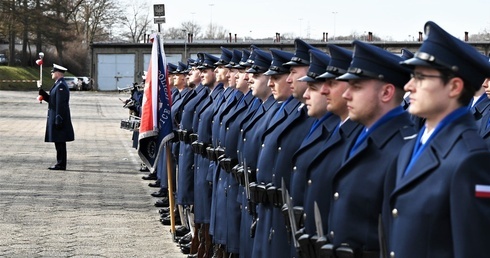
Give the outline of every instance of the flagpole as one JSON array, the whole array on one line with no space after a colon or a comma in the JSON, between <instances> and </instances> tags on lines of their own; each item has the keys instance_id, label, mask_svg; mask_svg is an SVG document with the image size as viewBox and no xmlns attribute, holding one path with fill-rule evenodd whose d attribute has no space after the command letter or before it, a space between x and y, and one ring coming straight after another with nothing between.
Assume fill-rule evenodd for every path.
<instances>
[{"instance_id":1,"label":"flagpole","mask_svg":"<svg viewBox=\"0 0 490 258\"><path fill-rule=\"evenodd\" d=\"M171 141L167 141L165 144L166 152L166 164L167 168L168 188L169 206L171 226L171 232L174 239L175 237L175 224L174 203L173 186L173 182L172 163L171 165L172 160L171 155L172 155L172 151L170 147L171 145Z\"/></svg>"}]
</instances>

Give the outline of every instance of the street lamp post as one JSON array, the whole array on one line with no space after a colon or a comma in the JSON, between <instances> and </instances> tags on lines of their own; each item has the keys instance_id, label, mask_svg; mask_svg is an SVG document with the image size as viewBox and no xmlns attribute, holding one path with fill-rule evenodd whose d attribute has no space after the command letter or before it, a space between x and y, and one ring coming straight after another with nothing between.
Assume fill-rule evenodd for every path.
<instances>
[{"instance_id":1,"label":"street lamp post","mask_svg":"<svg viewBox=\"0 0 490 258\"><path fill-rule=\"evenodd\" d=\"M336 30L336 14L339 12L334 11L333 13L332 11L333 17L333 39L335 42Z\"/></svg>"},{"instance_id":2,"label":"street lamp post","mask_svg":"<svg viewBox=\"0 0 490 258\"><path fill-rule=\"evenodd\" d=\"M183 61L184 63L187 58L187 45L186 47L187 41L187 37L186 39L187 34L187 30L184 29L182 30L184 34L184 56Z\"/></svg>"}]
</instances>

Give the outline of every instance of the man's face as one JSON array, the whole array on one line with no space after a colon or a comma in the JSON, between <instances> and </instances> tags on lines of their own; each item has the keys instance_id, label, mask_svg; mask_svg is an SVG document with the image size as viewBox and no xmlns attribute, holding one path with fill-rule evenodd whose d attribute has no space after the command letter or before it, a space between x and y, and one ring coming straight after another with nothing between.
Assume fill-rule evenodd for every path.
<instances>
[{"instance_id":1,"label":"man's face","mask_svg":"<svg viewBox=\"0 0 490 258\"><path fill-rule=\"evenodd\" d=\"M381 102L381 89L384 83L380 81L372 79L362 79L358 80L350 80L349 85L342 96L347 102L347 107L349 112L349 116L351 120L358 122L368 127L372 125L380 116L381 110L380 106Z\"/></svg>"},{"instance_id":2,"label":"man's face","mask_svg":"<svg viewBox=\"0 0 490 258\"><path fill-rule=\"evenodd\" d=\"M185 87L185 75L183 74L174 74L173 77L173 86L178 87L176 88L181 89Z\"/></svg>"},{"instance_id":3,"label":"man's face","mask_svg":"<svg viewBox=\"0 0 490 258\"><path fill-rule=\"evenodd\" d=\"M277 75L271 75L269 81L269 86L274 97L277 101L283 101L285 100L292 95L292 91L289 84L287 82L288 74L279 74Z\"/></svg>"},{"instance_id":4,"label":"man's face","mask_svg":"<svg viewBox=\"0 0 490 258\"><path fill-rule=\"evenodd\" d=\"M249 78L249 74L245 72L245 69L237 69L237 73L235 75L236 85L236 89L237 89L244 93L248 91L249 89L249 82L248 84Z\"/></svg>"},{"instance_id":5,"label":"man's face","mask_svg":"<svg viewBox=\"0 0 490 258\"><path fill-rule=\"evenodd\" d=\"M258 73L258 74L248 74L250 87L252 91L252 95L258 98L263 99L267 98L270 94L270 90L267 85L269 79L270 78L262 73Z\"/></svg>"},{"instance_id":6,"label":"man's face","mask_svg":"<svg viewBox=\"0 0 490 258\"><path fill-rule=\"evenodd\" d=\"M308 86L303 96L306 106L308 110L308 116L318 118L318 119L324 116L327 112L327 97L321 93L323 82L308 82L307 84Z\"/></svg>"},{"instance_id":7,"label":"man's face","mask_svg":"<svg viewBox=\"0 0 490 258\"><path fill-rule=\"evenodd\" d=\"M490 97L490 78L486 78L483 84L482 85L483 89L484 88L485 93L489 99Z\"/></svg>"},{"instance_id":8,"label":"man's face","mask_svg":"<svg viewBox=\"0 0 490 258\"><path fill-rule=\"evenodd\" d=\"M287 83L289 84L292 91L292 95L297 99L302 100L303 95L306 90L307 86L308 87L306 82L298 81L298 79L306 75L308 70L308 66L293 66L290 68L290 72L287 78Z\"/></svg>"},{"instance_id":9,"label":"man's face","mask_svg":"<svg viewBox=\"0 0 490 258\"><path fill-rule=\"evenodd\" d=\"M214 85L216 81L216 75L213 69L212 68L208 68L206 69L202 69L201 72L201 81L203 85L208 86L214 86Z\"/></svg>"},{"instance_id":10,"label":"man's face","mask_svg":"<svg viewBox=\"0 0 490 258\"><path fill-rule=\"evenodd\" d=\"M414 76L404 87L405 90L410 92L409 98L410 104L408 109L409 113L420 117L429 118L435 118L440 114L447 110L450 97L449 96L451 87L446 87L441 77L441 73L435 69L424 67L415 67L413 72Z\"/></svg>"},{"instance_id":11,"label":"man's face","mask_svg":"<svg viewBox=\"0 0 490 258\"><path fill-rule=\"evenodd\" d=\"M238 86L237 85L237 80L236 76L238 73L238 69L232 68L230 69L228 69L227 77L228 79L228 85L232 87Z\"/></svg>"},{"instance_id":12,"label":"man's face","mask_svg":"<svg viewBox=\"0 0 490 258\"><path fill-rule=\"evenodd\" d=\"M198 83L201 83L201 71L195 67L192 67L191 71L189 73L188 78L188 82L189 86L193 87L200 84Z\"/></svg>"},{"instance_id":13,"label":"man's face","mask_svg":"<svg viewBox=\"0 0 490 258\"><path fill-rule=\"evenodd\" d=\"M228 79L227 75L229 71L230 70L223 65L219 65L219 66L215 68L214 72L216 75L216 80L217 82L226 84L228 83Z\"/></svg>"},{"instance_id":14,"label":"man's face","mask_svg":"<svg viewBox=\"0 0 490 258\"><path fill-rule=\"evenodd\" d=\"M52 73L51 71L51 76L53 80L56 80L60 78L61 76L62 78L62 73L58 71L53 71Z\"/></svg>"},{"instance_id":15,"label":"man's face","mask_svg":"<svg viewBox=\"0 0 490 258\"><path fill-rule=\"evenodd\" d=\"M343 114L347 111L347 102L342 96L348 86L348 82L342 81L338 81L332 78L333 79L327 79L323 84L321 90L322 94L326 96L327 104L327 110L339 116Z\"/></svg>"}]
</instances>

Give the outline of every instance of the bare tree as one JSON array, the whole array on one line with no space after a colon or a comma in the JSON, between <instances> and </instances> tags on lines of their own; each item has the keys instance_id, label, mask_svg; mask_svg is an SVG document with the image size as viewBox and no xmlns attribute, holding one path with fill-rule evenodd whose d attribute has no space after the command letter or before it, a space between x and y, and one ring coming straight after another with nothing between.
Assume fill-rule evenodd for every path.
<instances>
[{"instance_id":1,"label":"bare tree","mask_svg":"<svg viewBox=\"0 0 490 258\"><path fill-rule=\"evenodd\" d=\"M88 50L90 42L97 41L108 40L110 36L110 24L121 22L122 18L120 14L122 11L118 4L113 0L85 0L85 2L81 4L79 9L75 13L74 17L75 29L78 35L83 35L83 43Z\"/></svg>"},{"instance_id":2,"label":"bare tree","mask_svg":"<svg viewBox=\"0 0 490 258\"><path fill-rule=\"evenodd\" d=\"M228 33L229 30L223 28L225 27L211 23L210 23L207 28L204 34L204 39L224 39Z\"/></svg>"},{"instance_id":3,"label":"bare tree","mask_svg":"<svg viewBox=\"0 0 490 258\"><path fill-rule=\"evenodd\" d=\"M181 25L182 30L184 30L188 33L189 33L193 34L194 38L199 38L202 29L201 26L196 23L192 21L184 21L186 22L182 22Z\"/></svg>"},{"instance_id":4,"label":"bare tree","mask_svg":"<svg viewBox=\"0 0 490 258\"><path fill-rule=\"evenodd\" d=\"M134 43L140 42L144 39L144 35L147 34L151 21L149 18L148 6L145 1L144 3L133 1L128 8L129 12L122 18L123 27L129 30L129 32L123 33L122 32L122 36L127 39Z\"/></svg>"}]
</instances>

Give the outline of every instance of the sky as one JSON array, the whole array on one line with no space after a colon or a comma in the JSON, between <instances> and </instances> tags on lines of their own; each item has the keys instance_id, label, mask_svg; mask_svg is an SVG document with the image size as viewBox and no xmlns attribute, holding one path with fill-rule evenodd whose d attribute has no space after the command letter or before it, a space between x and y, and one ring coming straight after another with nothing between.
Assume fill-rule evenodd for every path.
<instances>
[{"instance_id":1,"label":"sky","mask_svg":"<svg viewBox=\"0 0 490 258\"><path fill-rule=\"evenodd\" d=\"M274 37L276 32L293 34L295 37L321 39L324 32L328 32L330 38L334 36L345 36L353 34L364 35L370 31L376 36L386 40L404 41L417 39L419 31L423 32L424 24L429 20L433 21L457 38L463 39L465 30L471 35L490 30L490 0L466 0L462 1L446 0L410 0L406 1L394 0L340 0L336 1L320 0L250 0L242 1L208 0L191 0L179 1L145 0L148 4L150 13L153 18L153 4L165 4L166 23L162 24L162 28L177 27L184 21L193 21L205 28L211 21L239 37L248 37L257 38ZM153 25L156 32L157 25Z\"/></svg>"}]
</instances>

